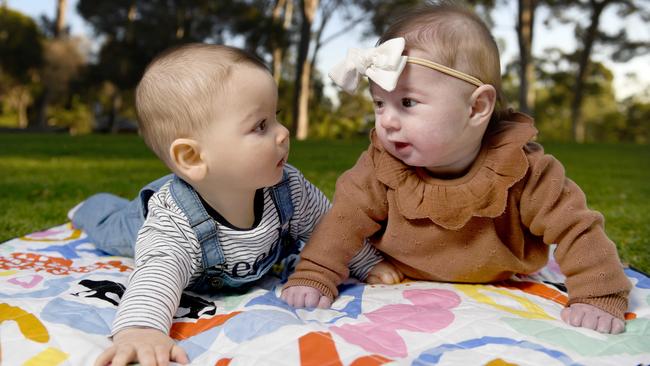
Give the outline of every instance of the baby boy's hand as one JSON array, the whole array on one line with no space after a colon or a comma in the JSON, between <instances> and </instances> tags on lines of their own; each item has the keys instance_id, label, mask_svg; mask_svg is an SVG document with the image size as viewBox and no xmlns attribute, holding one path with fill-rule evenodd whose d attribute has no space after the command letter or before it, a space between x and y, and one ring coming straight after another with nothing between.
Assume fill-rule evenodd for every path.
<instances>
[{"instance_id":1,"label":"baby boy's hand","mask_svg":"<svg viewBox=\"0 0 650 366\"><path fill-rule=\"evenodd\" d=\"M394 265L387 261L383 260L375 265L369 272L366 278L365 282L369 284L388 284L386 285L396 284L400 283L404 278L404 276Z\"/></svg>"},{"instance_id":2,"label":"baby boy's hand","mask_svg":"<svg viewBox=\"0 0 650 366\"><path fill-rule=\"evenodd\" d=\"M123 366L127 365L132 361L138 361L143 366L168 366L170 360L183 364L189 363L188 357L183 349L179 346L166 334L157 329L145 328L129 328L120 331L113 338L113 345L107 349L99 356L95 362L95 366L103 366L110 363L113 366Z\"/></svg>"},{"instance_id":3,"label":"baby boy's hand","mask_svg":"<svg viewBox=\"0 0 650 366\"><path fill-rule=\"evenodd\" d=\"M322 295L320 291L315 288L307 286L292 286L283 290L280 297L289 305L296 308L329 308L333 302L327 297Z\"/></svg>"},{"instance_id":4,"label":"baby boy's hand","mask_svg":"<svg viewBox=\"0 0 650 366\"><path fill-rule=\"evenodd\" d=\"M564 322L573 326L591 329L603 333L618 334L624 332L625 328L625 322L602 310L592 305L581 303L575 303L565 308L561 311L561 317Z\"/></svg>"}]
</instances>

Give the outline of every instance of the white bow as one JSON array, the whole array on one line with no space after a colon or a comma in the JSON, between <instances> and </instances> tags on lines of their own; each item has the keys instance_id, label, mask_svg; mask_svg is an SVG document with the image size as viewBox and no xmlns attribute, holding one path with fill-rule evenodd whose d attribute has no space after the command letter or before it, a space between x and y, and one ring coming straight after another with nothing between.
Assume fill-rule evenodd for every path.
<instances>
[{"instance_id":1,"label":"white bow","mask_svg":"<svg viewBox=\"0 0 650 366\"><path fill-rule=\"evenodd\" d=\"M334 67L329 73L330 78L339 86L349 93L353 93L358 86L359 78L362 74L366 76L386 91L392 91L395 87L399 77L407 62L407 56L402 56L405 44L405 39L401 37L387 40L376 48L364 49L359 49L353 48L349 50L345 59Z\"/></svg>"}]
</instances>

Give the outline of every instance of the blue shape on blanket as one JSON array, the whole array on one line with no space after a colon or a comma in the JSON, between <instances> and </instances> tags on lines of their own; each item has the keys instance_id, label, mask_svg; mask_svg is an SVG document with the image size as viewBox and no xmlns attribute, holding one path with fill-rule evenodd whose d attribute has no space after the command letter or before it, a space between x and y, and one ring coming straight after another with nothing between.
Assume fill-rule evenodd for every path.
<instances>
[{"instance_id":1,"label":"blue shape on blanket","mask_svg":"<svg viewBox=\"0 0 650 366\"><path fill-rule=\"evenodd\" d=\"M444 353L451 352L458 350L473 349L492 344L499 345L503 345L519 347L533 351L546 354L561 362L566 365L580 365L572 361L569 356L559 351L550 349L538 344L526 341L520 341L504 337L487 337L476 338L464 341L454 344L444 344L423 352L420 356L413 361L412 365L437 365Z\"/></svg>"},{"instance_id":2,"label":"blue shape on blanket","mask_svg":"<svg viewBox=\"0 0 650 366\"><path fill-rule=\"evenodd\" d=\"M72 276L66 276L66 277L50 279L45 281L43 285L43 288L33 291L22 292L14 294L10 294L0 293L0 298L46 298L53 297L57 296L70 288L70 283L79 279Z\"/></svg>"},{"instance_id":3,"label":"blue shape on blanket","mask_svg":"<svg viewBox=\"0 0 650 366\"><path fill-rule=\"evenodd\" d=\"M110 334L110 325L115 315L116 311L114 307L106 308L101 308L76 302L69 301L59 298L55 298L47 304L40 314L41 319L54 323L64 324L76 329L92 334L106 335Z\"/></svg>"},{"instance_id":4,"label":"blue shape on blanket","mask_svg":"<svg viewBox=\"0 0 650 366\"><path fill-rule=\"evenodd\" d=\"M353 283L351 284L344 284L339 287L340 296L345 296L353 298L342 309L338 310L342 315L331 319L328 321L317 321L327 324L331 324L337 322L339 319L348 317L356 319L361 315L362 311L361 309L362 297L365 286L362 284ZM276 296L275 291L268 291L262 295L254 298L244 306L249 307L257 305L263 305L276 307L293 313L297 318L296 309L288 305L281 299ZM306 311L313 311L317 309L303 309Z\"/></svg>"},{"instance_id":5,"label":"blue shape on blanket","mask_svg":"<svg viewBox=\"0 0 650 366\"><path fill-rule=\"evenodd\" d=\"M80 245L85 244L91 244L93 243L87 237L64 244L60 245L53 245L43 248L30 248L30 250L37 252L58 252L63 258L70 259L75 259L82 257L78 254L82 252L91 254L100 257L109 255L108 254L96 248L92 245L90 249L77 249Z\"/></svg>"},{"instance_id":6,"label":"blue shape on blanket","mask_svg":"<svg viewBox=\"0 0 650 366\"><path fill-rule=\"evenodd\" d=\"M280 328L289 325L299 325L303 323L291 314L284 312L273 310L249 310L231 319L223 325L224 332L232 341L240 343L246 341L274 332Z\"/></svg>"},{"instance_id":7,"label":"blue shape on blanket","mask_svg":"<svg viewBox=\"0 0 650 366\"><path fill-rule=\"evenodd\" d=\"M635 287L647 289L650 289L650 277L644 274L632 269L627 268L625 271L626 275L631 278L637 279L638 282L636 283Z\"/></svg>"}]
</instances>

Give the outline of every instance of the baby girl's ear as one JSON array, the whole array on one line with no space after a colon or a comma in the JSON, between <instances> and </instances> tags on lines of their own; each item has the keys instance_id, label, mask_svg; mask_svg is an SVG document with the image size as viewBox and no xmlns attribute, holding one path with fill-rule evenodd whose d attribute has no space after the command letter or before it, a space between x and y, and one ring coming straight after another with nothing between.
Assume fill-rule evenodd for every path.
<instances>
[{"instance_id":1,"label":"baby girl's ear","mask_svg":"<svg viewBox=\"0 0 650 366\"><path fill-rule=\"evenodd\" d=\"M489 122L495 106L496 100L496 89L491 85L485 84L478 87L472 94L470 98L471 106L472 109L470 117L470 123L477 126Z\"/></svg>"},{"instance_id":2,"label":"baby girl's ear","mask_svg":"<svg viewBox=\"0 0 650 366\"><path fill-rule=\"evenodd\" d=\"M172 167L175 173L176 172L182 177L189 180L191 182L196 182L202 180L207 173L207 166L201 156L201 152L199 143L192 139L180 138L173 141L169 150Z\"/></svg>"}]
</instances>

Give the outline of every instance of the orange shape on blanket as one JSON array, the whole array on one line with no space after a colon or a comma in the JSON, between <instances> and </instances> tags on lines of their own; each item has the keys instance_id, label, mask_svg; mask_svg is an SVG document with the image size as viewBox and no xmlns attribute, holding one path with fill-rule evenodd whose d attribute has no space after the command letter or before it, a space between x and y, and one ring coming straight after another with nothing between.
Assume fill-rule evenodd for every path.
<instances>
[{"instance_id":1,"label":"orange shape on blanket","mask_svg":"<svg viewBox=\"0 0 650 366\"><path fill-rule=\"evenodd\" d=\"M26 338L36 342L43 343L48 342L50 338L47 330L45 327L37 317L19 307L15 307L5 303L0 303L0 323L11 320L16 322L21 332Z\"/></svg>"},{"instance_id":2,"label":"orange shape on blanket","mask_svg":"<svg viewBox=\"0 0 650 366\"><path fill-rule=\"evenodd\" d=\"M310 332L300 337L298 341L299 345L301 366L317 366L321 365L342 366L339 355L331 335L329 332Z\"/></svg>"},{"instance_id":3,"label":"orange shape on blanket","mask_svg":"<svg viewBox=\"0 0 650 366\"><path fill-rule=\"evenodd\" d=\"M170 335L173 339L180 340L186 339L191 337L216 326L224 324L227 320L242 312L238 311L227 314L217 315L208 319L200 319L196 322L179 322L173 323L170 331Z\"/></svg>"},{"instance_id":4,"label":"orange shape on blanket","mask_svg":"<svg viewBox=\"0 0 650 366\"><path fill-rule=\"evenodd\" d=\"M568 297L559 291L556 290L539 283L532 282L510 281L505 281L495 284L499 287L503 287L513 289L518 289L530 294L536 295L553 301L565 307L568 302ZM633 312L626 312L624 316L625 320L632 320L637 318L637 315Z\"/></svg>"},{"instance_id":5,"label":"orange shape on blanket","mask_svg":"<svg viewBox=\"0 0 650 366\"><path fill-rule=\"evenodd\" d=\"M393 360L386 358L382 356L373 354L371 355L365 356L358 358L351 363L350 366L377 366L385 364Z\"/></svg>"},{"instance_id":6,"label":"orange shape on blanket","mask_svg":"<svg viewBox=\"0 0 650 366\"><path fill-rule=\"evenodd\" d=\"M568 301L568 297L561 292L551 288L539 283L533 282L509 281L506 281L495 284L499 287L503 287L511 289L518 289L527 293L545 298L553 301L557 303L562 305L566 305Z\"/></svg>"},{"instance_id":7,"label":"orange shape on blanket","mask_svg":"<svg viewBox=\"0 0 650 366\"><path fill-rule=\"evenodd\" d=\"M230 358L221 358L223 359L219 359L215 364L215 366L228 366L230 363L232 359Z\"/></svg>"}]
</instances>

